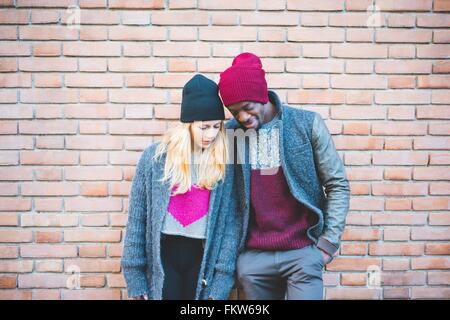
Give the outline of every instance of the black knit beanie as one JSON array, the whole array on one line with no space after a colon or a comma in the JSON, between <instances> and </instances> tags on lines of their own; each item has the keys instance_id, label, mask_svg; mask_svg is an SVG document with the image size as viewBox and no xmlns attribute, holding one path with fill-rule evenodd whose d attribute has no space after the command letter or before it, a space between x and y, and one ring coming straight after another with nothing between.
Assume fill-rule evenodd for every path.
<instances>
[{"instance_id":1,"label":"black knit beanie","mask_svg":"<svg viewBox=\"0 0 450 320\"><path fill-rule=\"evenodd\" d=\"M223 104L219 96L217 84L213 81L200 74L196 74L193 78L188 81L183 88L182 97L180 122L186 123L196 121L219 120L224 120L225 116Z\"/></svg>"}]
</instances>

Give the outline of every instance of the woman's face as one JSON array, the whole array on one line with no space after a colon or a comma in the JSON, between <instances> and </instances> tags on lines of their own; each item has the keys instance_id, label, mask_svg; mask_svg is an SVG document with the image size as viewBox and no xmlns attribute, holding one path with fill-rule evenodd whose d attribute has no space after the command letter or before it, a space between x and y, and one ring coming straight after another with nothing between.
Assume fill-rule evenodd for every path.
<instances>
[{"instance_id":1,"label":"woman's face","mask_svg":"<svg viewBox=\"0 0 450 320\"><path fill-rule=\"evenodd\" d=\"M203 149L209 147L213 143L217 136L220 130L222 122L221 120L213 120L209 121L194 121L191 127L191 134L195 143L197 147L199 147Z\"/></svg>"}]
</instances>

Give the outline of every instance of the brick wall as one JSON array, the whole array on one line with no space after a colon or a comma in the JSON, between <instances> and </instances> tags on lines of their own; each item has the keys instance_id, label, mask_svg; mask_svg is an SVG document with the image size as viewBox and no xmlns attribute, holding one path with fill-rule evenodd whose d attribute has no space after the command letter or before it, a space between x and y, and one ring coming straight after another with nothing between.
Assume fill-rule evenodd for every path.
<instances>
[{"instance_id":1,"label":"brick wall","mask_svg":"<svg viewBox=\"0 0 450 320\"><path fill-rule=\"evenodd\" d=\"M426 298L450 298L450 215L449 210L450 150L450 60L450 0L403 0L381 1L349 0L234 0L220 1L188 0L172 1L98 0L94 1L0 0L0 299L126 299L125 283L120 272L121 250L127 216L128 196L135 165L143 149L157 139L177 120L182 86L197 71L217 80L219 75L239 52L251 51L262 57L269 85L289 104L318 112L323 116L346 166L352 192L351 205L339 257L329 264L325 273L325 298L411 299ZM81 289L73 289L78 275Z\"/></svg>"}]
</instances>

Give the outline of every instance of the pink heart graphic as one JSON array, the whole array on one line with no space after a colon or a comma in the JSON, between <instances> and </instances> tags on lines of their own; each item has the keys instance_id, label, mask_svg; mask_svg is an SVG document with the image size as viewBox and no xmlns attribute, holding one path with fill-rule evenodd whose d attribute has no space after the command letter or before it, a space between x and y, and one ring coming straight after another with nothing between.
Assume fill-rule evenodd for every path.
<instances>
[{"instance_id":1,"label":"pink heart graphic","mask_svg":"<svg viewBox=\"0 0 450 320\"><path fill-rule=\"evenodd\" d=\"M168 210L177 221L184 227L185 227L191 224L205 216L208 212L209 207L210 191L205 188L201 188L194 184L190 190L183 194L179 194L171 197L168 206ZM176 186L172 189L175 190Z\"/></svg>"}]
</instances>

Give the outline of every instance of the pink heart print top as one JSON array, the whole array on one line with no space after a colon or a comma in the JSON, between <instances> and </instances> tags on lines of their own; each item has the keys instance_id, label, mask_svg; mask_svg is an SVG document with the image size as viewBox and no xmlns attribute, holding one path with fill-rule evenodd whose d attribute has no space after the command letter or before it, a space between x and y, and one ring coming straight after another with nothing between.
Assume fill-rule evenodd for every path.
<instances>
[{"instance_id":1,"label":"pink heart print top","mask_svg":"<svg viewBox=\"0 0 450 320\"><path fill-rule=\"evenodd\" d=\"M179 194L170 197L161 233L199 239L204 239L206 238L209 207L210 203L210 190L200 187L196 184L197 178L193 164L191 167L192 184L190 190L189 190L183 194ZM172 191L176 190L176 186L174 186Z\"/></svg>"}]
</instances>

